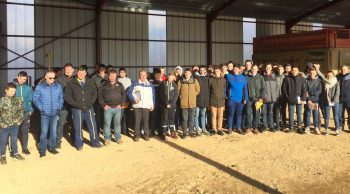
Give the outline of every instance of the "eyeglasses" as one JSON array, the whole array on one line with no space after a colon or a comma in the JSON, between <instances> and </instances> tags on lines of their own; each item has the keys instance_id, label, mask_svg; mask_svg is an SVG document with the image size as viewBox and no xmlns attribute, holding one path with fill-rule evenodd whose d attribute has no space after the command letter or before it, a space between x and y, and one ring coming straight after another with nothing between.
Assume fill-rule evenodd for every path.
<instances>
[{"instance_id":1,"label":"eyeglasses","mask_svg":"<svg viewBox=\"0 0 350 194\"><path fill-rule=\"evenodd\" d=\"M48 77L49 80L51 80L55 79L55 77Z\"/></svg>"}]
</instances>

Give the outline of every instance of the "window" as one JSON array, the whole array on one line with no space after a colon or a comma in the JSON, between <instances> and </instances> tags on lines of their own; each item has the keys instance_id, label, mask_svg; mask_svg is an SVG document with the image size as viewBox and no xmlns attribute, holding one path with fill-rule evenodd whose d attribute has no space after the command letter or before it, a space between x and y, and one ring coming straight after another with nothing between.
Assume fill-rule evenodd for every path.
<instances>
[{"instance_id":1,"label":"window","mask_svg":"<svg viewBox=\"0 0 350 194\"><path fill-rule=\"evenodd\" d=\"M313 30L322 30L323 28L322 29L322 24L318 23L314 23L312 24L313 26Z\"/></svg>"},{"instance_id":2,"label":"window","mask_svg":"<svg viewBox=\"0 0 350 194\"><path fill-rule=\"evenodd\" d=\"M24 36L34 36L34 6L19 5L15 5L7 4L7 34L10 35L7 40L7 48L21 55L25 53L34 49L34 38ZM19 58L8 64L8 68L31 68L35 67L33 63L23 58ZM8 71L8 82L13 81L13 80L21 69L9 70ZM35 0L7 0L8 2L21 3L33 4ZM8 52L8 62L18 57L15 53ZM32 52L25 56L25 57L33 61L34 61L34 52ZM34 69L26 69L28 75L34 78ZM16 35L16 37L11 37L11 35ZM33 85L33 79L32 82Z\"/></svg>"},{"instance_id":3,"label":"window","mask_svg":"<svg viewBox=\"0 0 350 194\"><path fill-rule=\"evenodd\" d=\"M161 11L149 10L149 14L158 14L156 15L149 15L149 39L152 40L157 40L155 41L150 41L149 44L149 62L150 66L166 66L166 35L166 13L165 11Z\"/></svg>"},{"instance_id":4,"label":"window","mask_svg":"<svg viewBox=\"0 0 350 194\"><path fill-rule=\"evenodd\" d=\"M256 19L254 18L243 18L243 42L246 43L253 43L253 38L256 37ZM253 44L244 44L243 47L243 57L244 61L248 59L252 60L253 50Z\"/></svg>"}]
</instances>

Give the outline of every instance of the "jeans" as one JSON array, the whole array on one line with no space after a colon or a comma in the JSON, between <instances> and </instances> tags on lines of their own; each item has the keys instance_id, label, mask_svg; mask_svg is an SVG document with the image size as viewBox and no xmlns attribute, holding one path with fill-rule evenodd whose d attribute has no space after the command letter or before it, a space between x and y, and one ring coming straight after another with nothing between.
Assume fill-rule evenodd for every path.
<instances>
[{"instance_id":1,"label":"jeans","mask_svg":"<svg viewBox=\"0 0 350 194\"><path fill-rule=\"evenodd\" d=\"M111 123L113 119L113 125L115 140L117 140L121 139L121 127L122 109L120 108L109 108L109 109L104 111L104 126L103 124L104 138L106 140L110 140L111 138Z\"/></svg>"},{"instance_id":2,"label":"jeans","mask_svg":"<svg viewBox=\"0 0 350 194\"><path fill-rule=\"evenodd\" d=\"M339 122L341 129L345 124L345 111L347 111L348 117L348 126L350 126L350 105L346 105L348 104L345 102L343 103L339 103Z\"/></svg>"},{"instance_id":3,"label":"jeans","mask_svg":"<svg viewBox=\"0 0 350 194\"><path fill-rule=\"evenodd\" d=\"M74 127L75 143L76 148L80 148L83 147L83 144L82 127L84 120L86 124L89 132L91 143L92 141L92 146L95 147L100 145L99 140L99 135L98 130L96 127L96 122L94 114L94 110L92 108L86 111L85 111L78 109L73 108L71 109L72 113Z\"/></svg>"},{"instance_id":4,"label":"jeans","mask_svg":"<svg viewBox=\"0 0 350 194\"><path fill-rule=\"evenodd\" d=\"M228 129L231 130L232 130L235 125L237 129L241 129L242 113L244 104L240 102L236 102L229 100L228 113ZM234 122L235 120L235 124Z\"/></svg>"},{"instance_id":5,"label":"jeans","mask_svg":"<svg viewBox=\"0 0 350 194\"><path fill-rule=\"evenodd\" d=\"M287 127L286 126L286 113L287 103L283 101L279 101L274 104L274 121L276 124L276 128L278 129Z\"/></svg>"},{"instance_id":6,"label":"jeans","mask_svg":"<svg viewBox=\"0 0 350 194\"><path fill-rule=\"evenodd\" d=\"M67 120L68 114L69 114L68 110L63 109L59 112L58 116L59 118L57 122L57 143L61 143L62 141L64 127Z\"/></svg>"},{"instance_id":7,"label":"jeans","mask_svg":"<svg viewBox=\"0 0 350 194\"><path fill-rule=\"evenodd\" d=\"M143 124L142 128L144 132L144 136L147 137L149 137L149 118L150 110L145 108L134 108L135 120L135 137L140 137L141 135L141 123Z\"/></svg>"},{"instance_id":8,"label":"jeans","mask_svg":"<svg viewBox=\"0 0 350 194\"><path fill-rule=\"evenodd\" d=\"M195 108L183 108L181 109L182 115L182 123L183 135L187 135L187 130L188 128L190 134L191 132L192 134L194 125L194 120Z\"/></svg>"},{"instance_id":9,"label":"jeans","mask_svg":"<svg viewBox=\"0 0 350 194\"><path fill-rule=\"evenodd\" d=\"M328 105L324 107L325 112L324 116L325 122L325 127L327 130L329 126L330 112L331 108L333 112L333 115L335 124L335 128L336 130L339 129L339 103L335 103L334 106L330 106Z\"/></svg>"},{"instance_id":10,"label":"jeans","mask_svg":"<svg viewBox=\"0 0 350 194\"><path fill-rule=\"evenodd\" d=\"M1 157L6 157L6 147L8 142L8 138L10 135L10 141L11 153L14 155L18 154L17 139L19 127L17 126L13 126L11 127L0 129L0 153Z\"/></svg>"},{"instance_id":11,"label":"jeans","mask_svg":"<svg viewBox=\"0 0 350 194\"><path fill-rule=\"evenodd\" d=\"M263 114L263 125L264 129L270 128L268 129L272 129L276 128L274 126L273 115L273 111L274 103L264 103L263 106L263 112L262 110Z\"/></svg>"},{"instance_id":12,"label":"jeans","mask_svg":"<svg viewBox=\"0 0 350 194\"><path fill-rule=\"evenodd\" d=\"M129 129L128 131L130 124L129 126L129 122L128 122L130 118L130 108L127 107L127 108L122 109L121 112L122 112L121 115L122 113L121 128L121 132L125 135L129 135Z\"/></svg>"},{"instance_id":13,"label":"jeans","mask_svg":"<svg viewBox=\"0 0 350 194\"><path fill-rule=\"evenodd\" d=\"M302 105L300 104L292 104L288 103L289 115L289 124L290 130L292 130L294 126L294 112L296 106L297 116L297 125L300 126L301 126L302 122Z\"/></svg>"},{"instance_id":14,"label":"jeans","mask_svg":"<svg viewBox=\"0 0 350 194\"><path fill-rule=\"evenodd\" d=\"M31 112L25 112L24 115L24 119L22 123L19 128L21 132L22 137L21 141L22 139L22 148L23 150L28 149L28 140L29 134L30 122Z\"/></svg>"},{"instance_id":15,"label":"jeans","mask_svg":"<svg viewBox=\"0 0 350 194\"><path fill-rule=\"evenodd\" d=\"M259 122L260 114L259 110L256 110L255 105L255 103L258 101L248 101L246 106L247 108L247 128L254 128L254 129L259 127Z\"/></svg>"},{"instance_id":16,"label":"jeans","mask_svg":"<svg viewBox=\"0 0 350 194\"><path fill-rule=\"evenodd\" d=\"M194 126L197 131L200 127L203 130L205 130L206 126L206 108L203 108L197 107L195 110L194 122Z\"/></svg>"},{"instance_id":17,"label":"jeans","mask_svg":"<svg viewBox=\"0 0 350 194\"><path fill-rule=\"evenodd\" d=\"M211 107L212 124L212 129L215 130L222 130L223 122L223 116L225 107L224 106L222 107Z\"/></svg>"},{"instance_id":18,"label":"jeans","mask_svg":"<svg viewBox=\"0 0 350 194\"><path fill-rule=\"evenodd\" d=\"M305 119L305 125L306 127L310 127L310 121L311 113L312 111L313 120L313 124L315 128L318 128L319 127L318 122L319 124L319 118L318 116L319 112L318 108L317 110L311 110L308 105L305 105L305 109L304 111L306 112Z\"/></svg>"},{"instance_id":19,"label":"jeans","mask_svg":"<svg viewBox=\"0 0 350 194\"><path fill-rule=\"evenodd\" d=\"M47 144L47 135L49 129L50 131L49 146L49 150L53 150L56 149L56 143L57 131L56 131L58 116L47 116L41 115L41 130L39 147L39 151L40 153L44 153L46 152Z\"/></svg>"}]
</instances>

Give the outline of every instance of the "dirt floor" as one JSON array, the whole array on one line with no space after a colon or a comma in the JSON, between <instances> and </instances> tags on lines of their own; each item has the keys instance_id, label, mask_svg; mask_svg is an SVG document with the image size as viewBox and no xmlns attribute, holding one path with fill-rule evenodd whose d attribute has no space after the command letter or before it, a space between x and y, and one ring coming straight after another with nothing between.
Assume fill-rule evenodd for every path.
<instances>
[{"instance_id":1,"label":"dirt floor","mask_svg":"<svg viewBox=\"0 0 350 194\"><path fill-rule=\"evenodd\" d=\"M338 137L333 135L325 136L319 136L314 134L302 135L296 133L290 134L279 132L275 133L267 132L257 135L240 135L236 134L221 136L204 136L196 138L192 138L162 141L154 138L147 142L141 139L140 142L135 143L128 137L123 136L124 143L120 145L115 143L99 149L95 149L85 144L83 151L76 151L65 139L58 155L47 154L46 158L39 158L32 134L30 138L30 149L32 154L26 157L26 161L15 161L8 157L8 164L0 167L0 185L1 193L118 193L261 193L350 193L350 134L347 130ZM84 131L84 137L88 138L88 134Z\"/></svg>"}]
</instances>

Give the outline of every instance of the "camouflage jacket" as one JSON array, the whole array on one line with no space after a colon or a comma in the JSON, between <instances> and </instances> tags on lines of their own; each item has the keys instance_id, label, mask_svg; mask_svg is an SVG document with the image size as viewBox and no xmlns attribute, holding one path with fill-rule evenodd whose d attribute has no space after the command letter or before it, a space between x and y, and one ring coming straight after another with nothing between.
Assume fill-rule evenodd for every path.
<instances>
[{"instance_id":1,"label":"camouflage jacket","mask_svg":"<svg viewBox=\"0 0 350 194\"><path fill-rule=\"evenodd\" d=\"M19 126L23 120L24 115L24 111L23 104L21 99L17 97L3 97L1 98L0 99L0 129L15 126Z\"/></svg>"}]
</instances>

